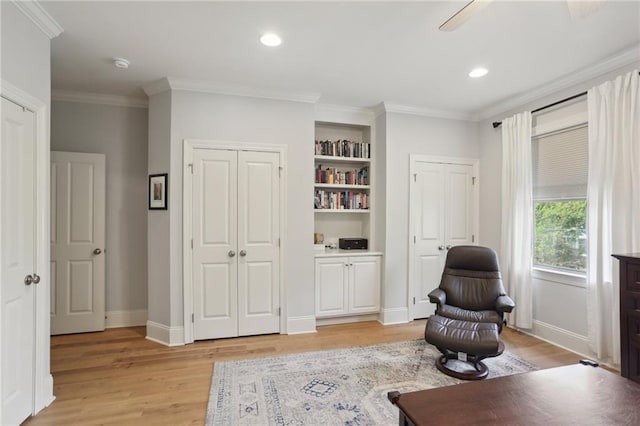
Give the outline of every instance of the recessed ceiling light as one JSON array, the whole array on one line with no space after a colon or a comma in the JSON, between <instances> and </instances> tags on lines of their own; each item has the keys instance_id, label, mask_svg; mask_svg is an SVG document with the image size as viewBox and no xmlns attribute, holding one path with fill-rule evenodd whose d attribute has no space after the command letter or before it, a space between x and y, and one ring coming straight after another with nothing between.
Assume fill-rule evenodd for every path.
<instances>
[{"instance_id":1,"label":"recessed ceiling light","mask_svg":"<svg viewBox=\"0 0 640 426\"><path fill-rule=\"evenodd\" d=\"M114 66L117 68L123 69L127 69L129 67L130 63L127 59L116 57L113 59Z\"/></svg>"},{"instance_id":2,"label":"recessed ceiling light","mask_svg":"<svg viewBox=\"0 0 640 426\"><path fill-rule=\"evenodd\" d=\"M261 43L265 45L270 47L274 47L279 46L282 42L282 40L277 34L273 33L265 33L260 39Z\"/></svg>"},{"instance_id":3,"label":"recessed ceiling light","mask_svg":"<svg viewBox=\"0 0 640 426\"><path fill-rule=\"evenodd\" d=\"M470 71L468 75L473 78L477 78L485 76L488 72L489 71L485 68L481 67L477 67Z\"/></svg>"}]
</instances>

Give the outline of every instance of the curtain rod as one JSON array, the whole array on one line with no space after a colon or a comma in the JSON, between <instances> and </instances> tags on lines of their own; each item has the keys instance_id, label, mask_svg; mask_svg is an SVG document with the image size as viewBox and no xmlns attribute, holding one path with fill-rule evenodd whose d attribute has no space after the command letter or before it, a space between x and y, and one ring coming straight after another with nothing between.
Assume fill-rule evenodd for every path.
<instances>
[{"instance_id":1,"label":"curtain rod","mask_svg":"<svg viewBox=\"0 0 640 426\"><path fill-rule=\"evenodd\" d=\"M588 91L585 91L580 93L561 100L552 103L536 109L532 111L532 114L541 111L569 101L586 95ZM501 126L502 122L501 121L497 121L492 123L492 125L494 129L500 126Z\"/></svg>"}]
</instances>

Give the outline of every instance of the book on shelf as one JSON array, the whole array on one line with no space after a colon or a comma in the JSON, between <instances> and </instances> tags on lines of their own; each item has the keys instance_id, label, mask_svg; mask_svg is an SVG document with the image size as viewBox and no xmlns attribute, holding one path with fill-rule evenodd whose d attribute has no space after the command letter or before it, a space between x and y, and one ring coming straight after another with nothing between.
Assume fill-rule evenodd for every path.
<instances>
[{"instance_id":1,"label":"book on shelf","mask_svg":"<svg viewBox=\"0 0 640 426\"><path fill-rule=\"evenodd\" d=\"M369 209L369 194L364 192L348 191L334 191L330 190L316 189L314 199L314 208L317 210L327 209L332 210L364 210Z\"/></svg>"},{"instance_id":2,"label":"book on shelf","mask_svg":"<svg viewBox=\"0 0 640 426\"><path fill-rule=\"evenodd\" d=\"M364 167L359 170L355 169L349 169L347 170L334 167L329 167L323 168L321 164L318 164L316 168L315 179L315 183L330 184L357 185L369 185L369 176L368 167Z\"/></svg>"},{"instance_id":3,"label":"book on shelf","mask_svg":"<svg viewBox=\"0 0 640 426\"><path fill-rule=\"evenodd\" d=\"M315 140L315 155L319 155L352 158L361 158L370 159L370 143L362 142L357 142L346 140L328 141L330 140L322 141Z\"/></svg>"}]
</instances>

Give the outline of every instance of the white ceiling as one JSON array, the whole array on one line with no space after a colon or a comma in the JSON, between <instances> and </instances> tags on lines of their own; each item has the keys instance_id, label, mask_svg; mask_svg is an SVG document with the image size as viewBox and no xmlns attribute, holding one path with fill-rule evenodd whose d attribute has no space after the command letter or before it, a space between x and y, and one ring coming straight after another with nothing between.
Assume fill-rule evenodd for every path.
<instances>
[{"instance_id":1,"label":"white ceiling","mask_svg":"<svg viewBox=\"0 0 640 426\"><path fill-rule=\"evenodd\" d=\"M320 103L370 107L385 101L406 106L475 115L482 109L595 65L623 51L635 51L640 61L640 2L609 0L601 10L586 18L571 20L565 1L494 2L454 32L440 32L437 27L466 2L303 2L176 2L154 1L132 2L42 2L43 6L65 31L52 42L52 89L144 97L141 86L167 76L210 83L288 92L320 93ZM257 41L264 31L275 31L283 37L283 44L276 48L266 48ZM491 70L485 78L474 80L466 74L479 64ZM115 69L110 60L115 56L127 58L132 62L128 70Z\"/></svg>"}]
</instances>

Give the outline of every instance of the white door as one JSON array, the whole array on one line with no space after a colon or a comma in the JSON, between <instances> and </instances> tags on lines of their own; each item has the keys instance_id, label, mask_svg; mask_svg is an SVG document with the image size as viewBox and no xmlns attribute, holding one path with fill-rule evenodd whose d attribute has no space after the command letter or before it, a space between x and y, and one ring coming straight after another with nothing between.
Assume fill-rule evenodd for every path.
<instances>
[{"instance_id":1,"label":"white door","mask_svg":"<svg viewBox=\"0 0 640 426\"><path fill-rule=\"evenodd\" d=\"M279 153L263 152L239 151L238 156L238 289L238 319L239 335L249 335L275 333L279 331L279 309L280 305L279 290L280 275L279 240L280 236L279 217L280 196L279 191Z\"/></svg>"},{"instance_id":2,"label":"white door","mask_svg":"<svg viewBox=\"0 0 640 426\"><path fill-rule=\"evenodd\" d=\"M414 244L413 269L413 318L420 318L429 317L434 311L434 307L429 301L427 294L439 285L444 259L445 221L445 175L443 171L444 164L420 162L416 164L414 181L411 187L411 213L413 217L413 240Z\"/></svg>"},{"instance_id":3,"label":"white door","mask_svg":"<svg viewBox=\"0 0 640 426\"><path fill-rule=\"evenodd\" d=\"M474 243L473 231L474 197L474 187L473 166L469 164L452 164L417 161L414 166L410 198L410 203L413 250L411 269L413 304L413 319L429 317L435 311L435 305L429 302L427 295L439 285L448 248L458 245L469 245Z\"/></svg>"},{"instance_id":4,"label":"white door","mask_svg":"<svg viewBox=\"0 0 640 426\"><path fill-rule=\"evenodd\" d=\"M192 268L194 328L194 340L279 332L280 283L279 258L279 207L280 203L279 184L279 153L273 153L206 149L193 149L192 208L193 262Z\"/></svg>"},{"instance_id":5,"label":"white door","mask_svg":"<svg viewBox=\"0 0 640 426\"><path fill-rule=\"evenodd\" d=\"M105 330L105 156L101 154L94 154L63 152L51 152L51 334L62 334Z\"/></svg>"},{"instance_id":6,"label":"white door","mask_svg":"<svg viewBox=\"0 0 640 426\"><path fill-rule=\"evenodd\" d=\"M315 263L316 303L316 317L340 315L348 313L348 300L349 296L348 275L348 258L339 257L317 258Z\"/></svg>"},{"instance_id":7,"label":"white door","mask_svg":"<svg viewBox=\"0 0 640 426\"><path fill-rule=\"evenodd\" d=\"M35 118L33 113L3 98L2 103L1 183L0 215L2 235L1 240L1 295L2 311L1 372L2 416L0 423L8 425L19 424L32 413L34 401L34 346L35 332L34 325L35 281L39 281L35 269L36 240L35 235L35 175L33 167L36 163L35 138Z\"/></svg>"},{"instance_id":8,"label":"white door","mask_svg":"<svg viewBox=\"0 0 640 426\"><path fill-rule=\"evenodd\" d=\"M349 313L358 313L379 312L381 263L380 257L374 256L365 256L363 257L350 257L348 269L349 271Z\"/></svg>"}]
</instances>

